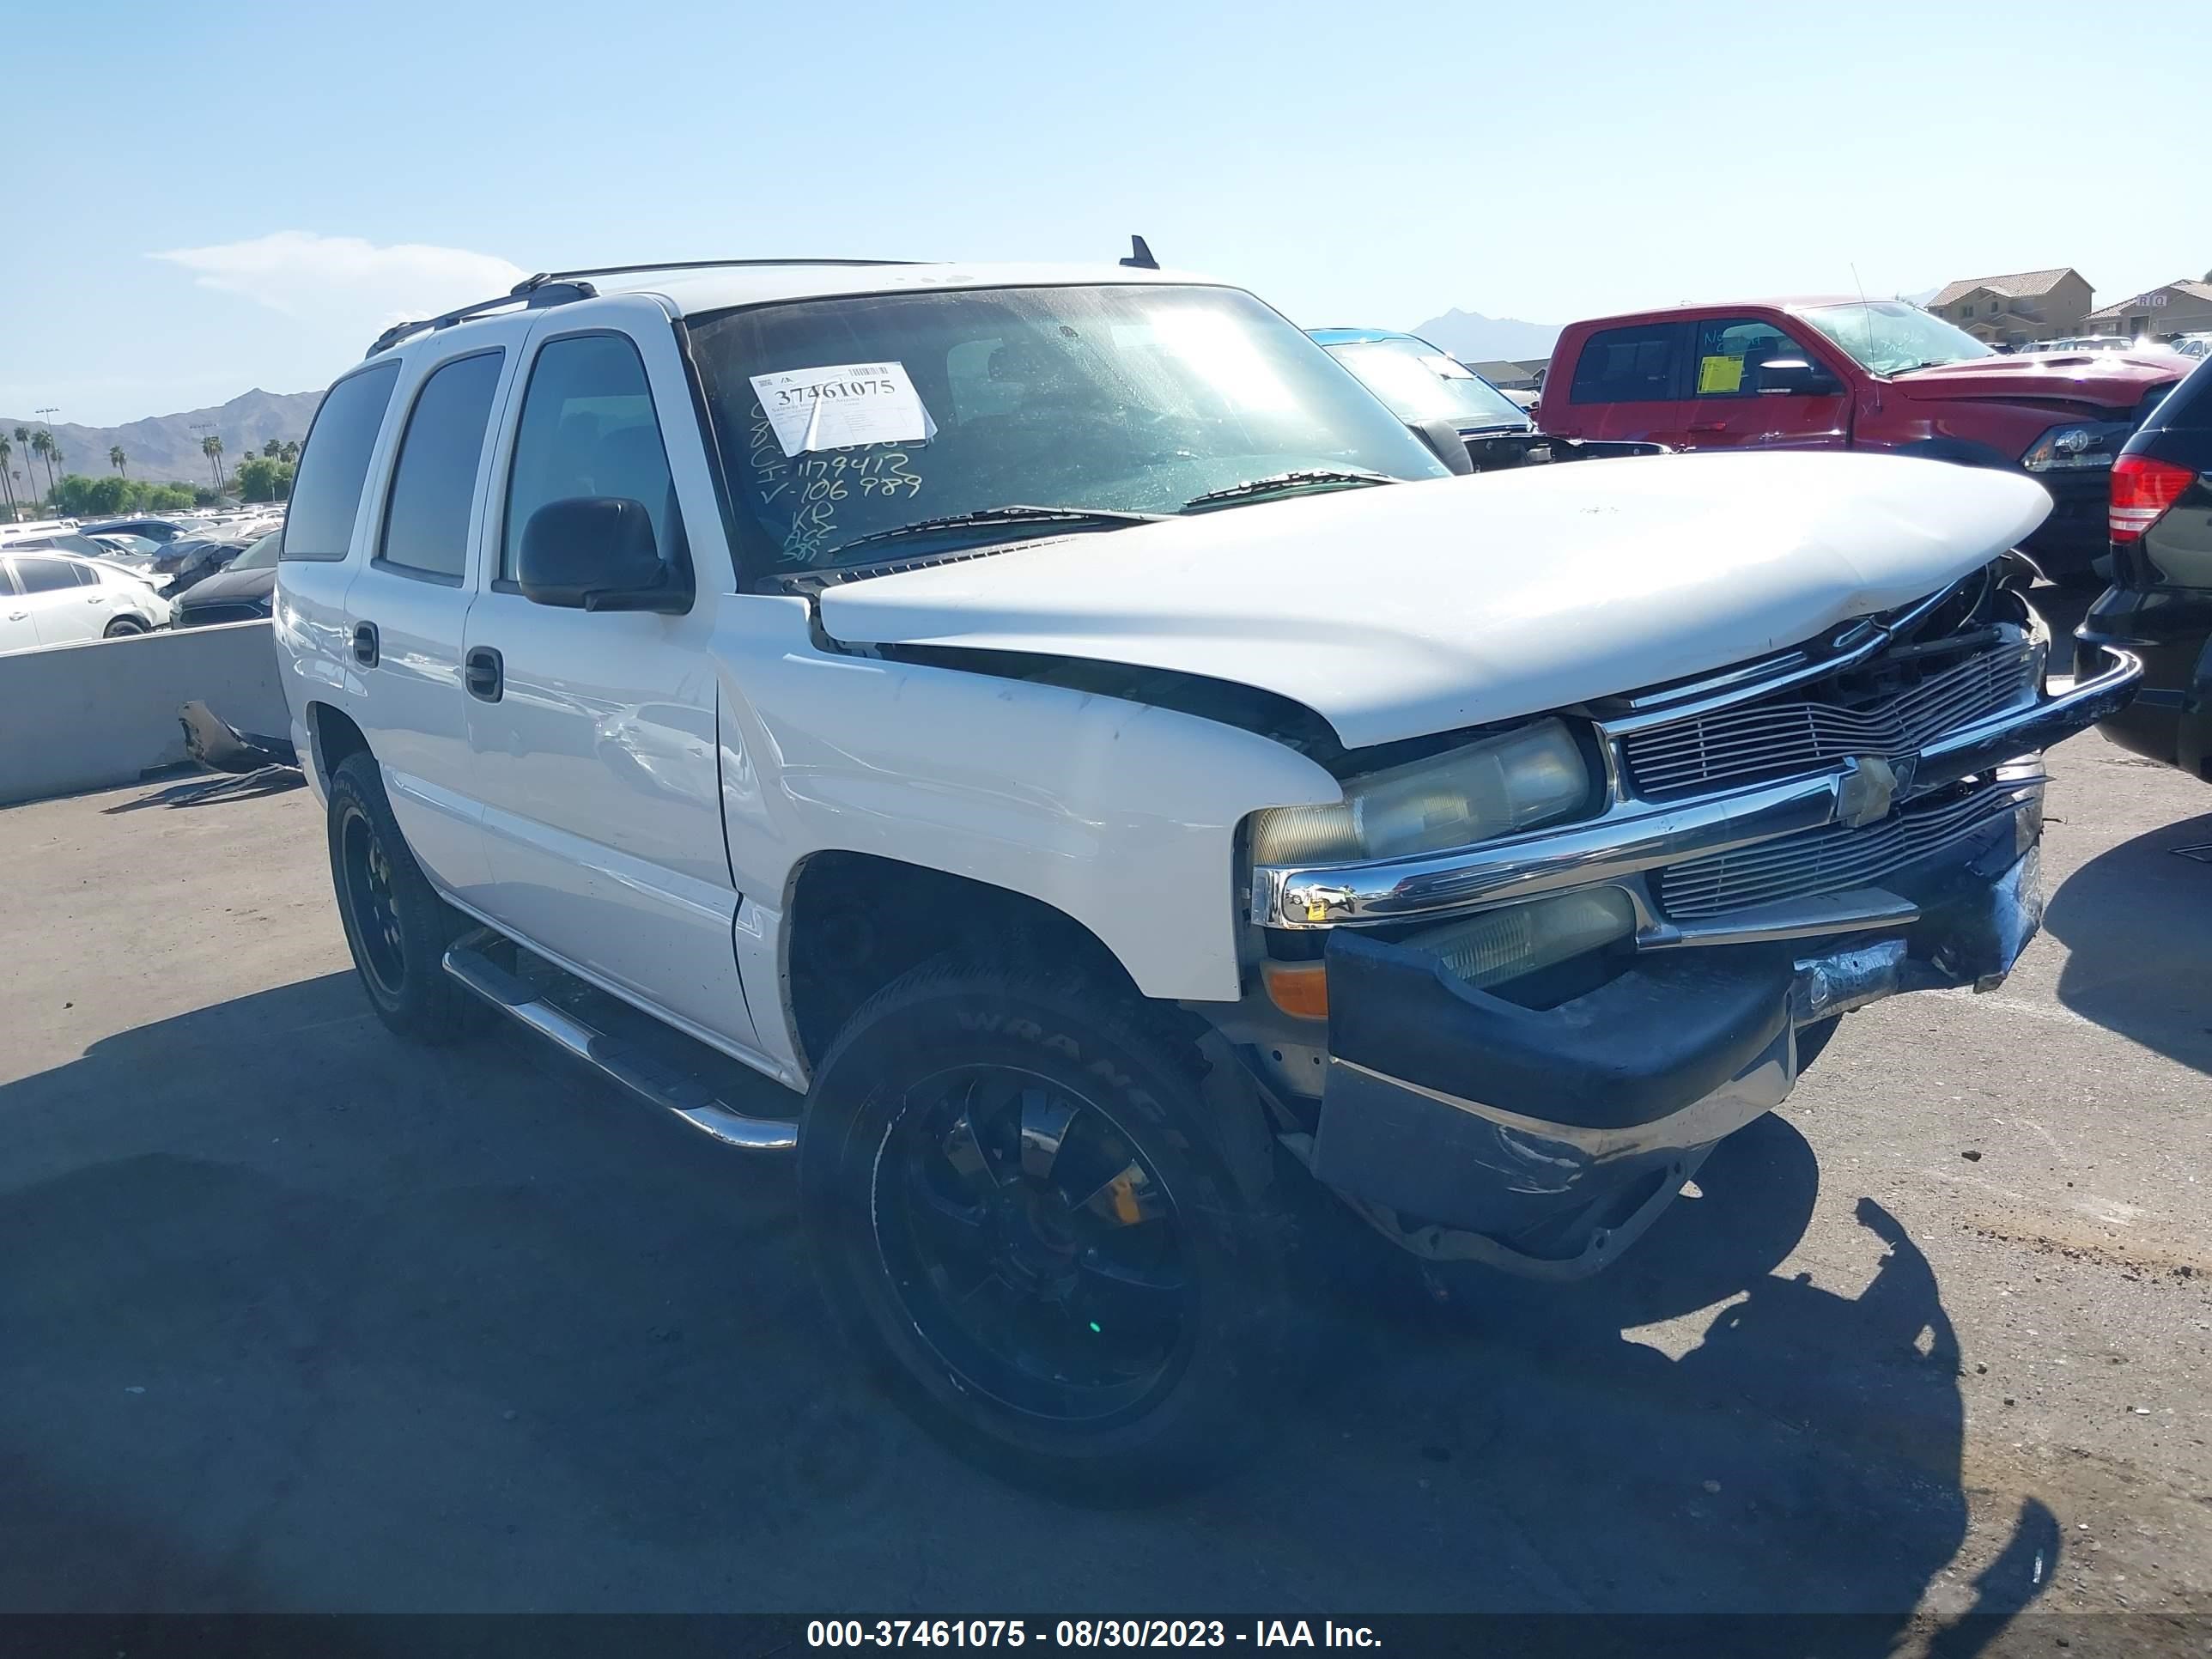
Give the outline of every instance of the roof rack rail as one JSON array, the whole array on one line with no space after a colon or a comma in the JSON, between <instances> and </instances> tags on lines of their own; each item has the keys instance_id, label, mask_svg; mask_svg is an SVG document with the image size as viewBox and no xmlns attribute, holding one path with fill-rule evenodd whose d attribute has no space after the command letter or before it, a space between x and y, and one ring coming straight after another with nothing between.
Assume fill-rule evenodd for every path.
<instances>
[{"instance_id":1,"label":"roof rack rail","mask_svg":"<svg viewBox=\"0 0 2212 1659\"><path fill-rule=\"evenodd\" d=\"M533 274L514 286L508 293L427 319L398 323L374 340L365 356L373 356L422 331L444 328L495 310L518 304L538 308L596 296L597 291L587 278L652 271L777 266L792 264L853 267L903 265L913 261L842 258L785 258L650 262Z\"/></svg>"}]
</instances>

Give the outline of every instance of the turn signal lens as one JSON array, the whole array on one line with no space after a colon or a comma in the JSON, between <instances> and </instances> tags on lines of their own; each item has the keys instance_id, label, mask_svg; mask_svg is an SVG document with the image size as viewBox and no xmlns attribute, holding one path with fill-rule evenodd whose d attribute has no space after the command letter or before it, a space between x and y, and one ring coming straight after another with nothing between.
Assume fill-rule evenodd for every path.
<instances>
[{"instance_id":1,"label":"turn signal lens","mask_svg":"<svg viewBox=\"0 0 2212 1659\"><path fill-rule=\"evenodd\" d=\"M1328 1013L1328 997L1325 964L1320 962L1284 963L1270 961L1262 964L1262 979L1271 1000L1282 1012L1301 1019L1326 1019Z\"/></svg>"}]
</instances>

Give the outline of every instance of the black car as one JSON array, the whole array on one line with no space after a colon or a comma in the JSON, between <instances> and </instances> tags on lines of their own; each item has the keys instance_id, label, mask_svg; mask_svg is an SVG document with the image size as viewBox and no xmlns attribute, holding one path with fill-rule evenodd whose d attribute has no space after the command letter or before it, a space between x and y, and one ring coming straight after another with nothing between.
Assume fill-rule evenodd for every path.
<instances>
[{"instance_id":1,"label":"black car","mask_svg":"<svg viewBox=\"0 0 2212 1659\"><path fill-rule=\"evenodd\" d=\"M185 534L185 526L174 522L155 519L127 519L80 526L81 532L87 535L117 533L136 535L157 543L168 544Z\"/></svg>"},{"instance_id":2,"label":"black car","mask_svg":"<svg viewBox=\"0 0 2212 1659\"><path fill-rule=\"evenodd\" d=\"M173 628L264 619L270 614L282 532L273 532L253 543L218 572L195 580L183 597L176 600L173 614Z\"/></svg>"},{"instance_id":3,"label":"black car","mask_svg":"<svg viewBox=\"0 0 2212 1659\"><path fill-rule=\"evenodd\" d=\"M254 544L252 539L222 538L188 544L172 544L164 556L156 562L155 570L171 573L172 580L165 593L173 600L199 583L228 567ZM181 557L172 560L179 546L187 550Z\"/></svg>"},{"instance_id":4,"label":"black car","mask_svg":"<svg viewBox=\"0 0 2212 1659\"><path fill-rule=\"evenodd\" d=\"M2146 663L2142 688L2130 705L2100 726L2120 746L2212 781L2212 359L2207 359L2169 393L2124 447L2112 471L2109 524L2115 578L2077 629L2078 662L2085 671L2098 659L2097 647L2106 642L2136 652Z\"/></svg>"}]
</instances>

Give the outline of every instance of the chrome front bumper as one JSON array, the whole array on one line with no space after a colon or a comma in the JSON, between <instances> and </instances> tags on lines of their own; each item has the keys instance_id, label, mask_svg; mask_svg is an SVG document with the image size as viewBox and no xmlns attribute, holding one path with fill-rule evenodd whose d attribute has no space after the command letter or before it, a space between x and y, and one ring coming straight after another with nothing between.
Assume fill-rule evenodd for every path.
<instances>
[{"instance_id":1,"label":"chrome front bumper","mask_svg":"<svg viewBox=\"0 0 2212 1659\"><path fill-rule=\"evenodd\" d=\"M1593 820L1418 858L1329 866L1260 866L1252 870L1251 920L1264 927L1298 929L1437 920L1496 904L1634 877L1672 864L1739 850L1826 827L1859 822L1870 792L1887 800L1888 786L1865 761L1850 760L1828 773L1661 804L1616 793ZM2129 701L2143 670L2137 656L2120 647L2103 646L2104 667L2066 691L1960 727L1919 750L1911 788L1921 795L2048 746L2117 713ZM1809 902L1802 918L1777 915L1759 922L1760 938L1814 937L1838 929L1832 900ZM1646 946L1705 942L1650 919ZM1711 942L1737 942L1726 928L1711 928ZM1896 920L1876 915L1869 927Z\"/></svg>"}]
</instances>

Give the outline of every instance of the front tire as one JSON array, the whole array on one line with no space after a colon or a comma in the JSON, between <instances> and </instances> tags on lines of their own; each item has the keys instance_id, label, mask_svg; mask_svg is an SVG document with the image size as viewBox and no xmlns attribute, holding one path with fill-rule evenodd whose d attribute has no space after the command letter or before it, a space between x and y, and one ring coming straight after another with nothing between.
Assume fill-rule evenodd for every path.
<instances>
[{"instance_id":1,"label":"front tire","mask_svg":"<svg viewBox=\"0 0 2212 1659\"><path fill-rule=\"evenodd\" d=\"M413 858L387 800L377 762L365 750L349 756L333 770L329 791L328 836L332 876L341 920L357 972L379 1018L395 1033L420 1042L439 1045L476 1033L489 1023L491 1010L442 970L443 951L472 925L439 897Z\"/></svg>"},{"instance_id":2,"label":"front tire","mask_svg":"<svg viewBox=\"0 0 2212 1659\"><path fill-rule=\"evenodd\" d=\"M850 1020L818 1069L802 1133L799 1169L803 1212L831 1308L900 1403L953 1449L1017 1484L1085 1502L1129 1502L1200 1484L1230 1466L1261 1433L1279 1375L1287 1314L1282 1265L1287 1231L1274 1206L1272 1156L1224 1156L1239 1130L1211 1116L1196 1047L1137 1000L1066 977L940 962L916 969L879 993Z\"/></svg>"},{"instance_id":3,"label":"front tire","mask_svg":"<svg viewBox=\"0 0 2212 1659\"><path fill-rule=\"evenodd\" d=\"M143 620L134 616L117 617L108 623L104 630L104 637L112 639L145 635L150 631L149 625Z\"/></svg>"}]
</instances>

